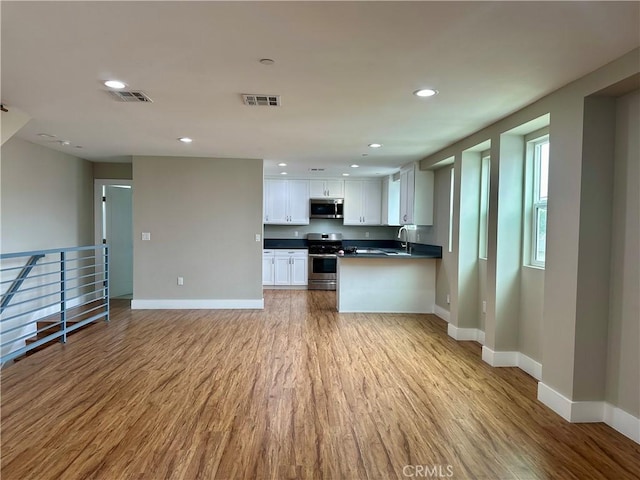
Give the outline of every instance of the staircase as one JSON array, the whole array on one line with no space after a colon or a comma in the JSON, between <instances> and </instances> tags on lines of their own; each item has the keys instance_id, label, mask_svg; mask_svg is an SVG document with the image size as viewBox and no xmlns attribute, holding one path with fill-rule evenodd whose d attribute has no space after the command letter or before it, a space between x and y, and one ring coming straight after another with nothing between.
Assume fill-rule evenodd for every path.
<instances>
[{"instance_id":1,"label":"staircase","mask_svg":"<svg viewBox=\"0 0 640 480\"><path fill-rule=\"evenodd\" d=\"M58 313L45 318L37 322L37 328L38 332L35 336L25 339L26 346L29 346L39 340L55 333L61 329L62 315ZM82 306L73 308L67 310L67 316L73 320L67 320L67 327L71 327L99 312L105 311L105 306L102 299ZM53 339L26 352L25 356L29 356L36 352L44 349L51 345L60 343L60 339ZM94 325L94 321L68 333L68 336Z\"/></svg>"}]
</instances>

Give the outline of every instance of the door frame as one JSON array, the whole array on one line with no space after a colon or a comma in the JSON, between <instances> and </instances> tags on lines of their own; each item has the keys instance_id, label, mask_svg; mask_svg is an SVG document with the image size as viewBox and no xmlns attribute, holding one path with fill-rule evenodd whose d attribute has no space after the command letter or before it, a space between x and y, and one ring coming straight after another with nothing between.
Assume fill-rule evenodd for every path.
<instances>
[{"instance_id":1,"label":"door frame","mask_svg":"<svg viewBox=\"0 0 640 480\"><path fill-rule=\"evenodd\" d=\"M103 237L103 223L102 196L103 198L102 191L104 186L113 185L129 185L133 190L133 180L127 179L94 179L94 237L95 245L102 245ZM101 267L96 267L96 273L102 273Z\"/></svg>"},{"instance_id":2,"label":"door frame","mask_svg":"<svg viewBox=\"0 0 640 480\"><path fill-rule=\"evenodd\" d=\"M94 240L96 245L101 245L103 239L102 232L103 225L102 196L102 187L110 185L127 185L133 187L133 180L113 179L94 179Z\"/></svg>"}]
</instances>

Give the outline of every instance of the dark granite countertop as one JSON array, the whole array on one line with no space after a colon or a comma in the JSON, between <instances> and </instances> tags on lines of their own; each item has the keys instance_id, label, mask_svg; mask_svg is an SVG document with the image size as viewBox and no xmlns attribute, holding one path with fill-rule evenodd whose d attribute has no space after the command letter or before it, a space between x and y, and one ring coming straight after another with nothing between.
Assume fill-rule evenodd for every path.
<instances>
[{"instance_id":1,"label":"dark granite countertop","mask_svg":"<svg viewBox=\"0 0 640 480\"><path fill-rule=\"evenodd\" d=\"M343 257L380 258L442 258L442 247L434 245L429 245L414 243L411 246L411 255L388 255L384 252L376 253L365 253L347 254ZM343 239L343 245L346 249L355 247L361 249L382 250L390 252L396 251L400 252L404 250L399 241L393 240L355 240ZM308 248L307 239L272 239L264 238L263 249L304 249Z\"/></svg>"}]
</instances>

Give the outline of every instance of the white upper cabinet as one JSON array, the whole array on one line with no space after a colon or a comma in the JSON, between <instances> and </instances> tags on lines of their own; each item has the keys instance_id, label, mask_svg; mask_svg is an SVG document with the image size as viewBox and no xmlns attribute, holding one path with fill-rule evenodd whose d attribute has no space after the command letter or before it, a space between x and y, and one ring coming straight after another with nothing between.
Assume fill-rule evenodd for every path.
<instances>
[{"instance_id":1,"label":"white upper cabinet","mask_svg":"<svg viewBox=\"0 0 640 480\"><path fill-rule=\"evenodd\" d=\"M402 168L400 174L400 224L405 225L433 225L434 171L421 171L417 163L413 163Z\"/></svg>"},{"instance_id":2,"label":"white upper cabinet","mask_svg":"<svg viewBox=\"0 0 640 480\"><path fill-rule=\"evenodd\" d=\"M344 225L381 225L381 212L382 190L380 180L348 180L344 182L345 187L344 220Z\"/></svg>"},{"instance_id":3,"label":"white upper cabinet","mask_svg":"<svg viewBox=\"0 0 640 480\"><path fill-rule=\"evenodd\" d=\"M339 179L314 179L309 181L310 183L310 198L343 198L345 194L344 187L344 181Z\"/></svg>"},{"instance_id":4,"label":"white upper cabinet","mask_svg":"<svg viewBox=\"0 0 640 480\"><path fill-rule=\"evenodd\" d=\"M302 225L309 224L309 180L296 180L264 179L264 224L295 224Z\"/></svg>"}]
</instances>

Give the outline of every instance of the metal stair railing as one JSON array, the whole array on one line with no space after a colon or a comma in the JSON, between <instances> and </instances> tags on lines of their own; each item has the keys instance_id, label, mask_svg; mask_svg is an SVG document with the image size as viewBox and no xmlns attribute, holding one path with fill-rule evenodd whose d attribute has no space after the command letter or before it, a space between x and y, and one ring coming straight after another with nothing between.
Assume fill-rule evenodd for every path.
<instances>
[{"instance_id":1,"label":"metal stair railing","mask_svg":"<svg viewBox=\"0 0 640 480\"><path fill-rule=\"evenodd\" d=\"M0 363L6 363L56 339L66 343L68 334L102 318L109 321L109 247L105 244L80 247L0 254L0 287L3 291L0 303Z\"/></svg>"}]
</instances>

